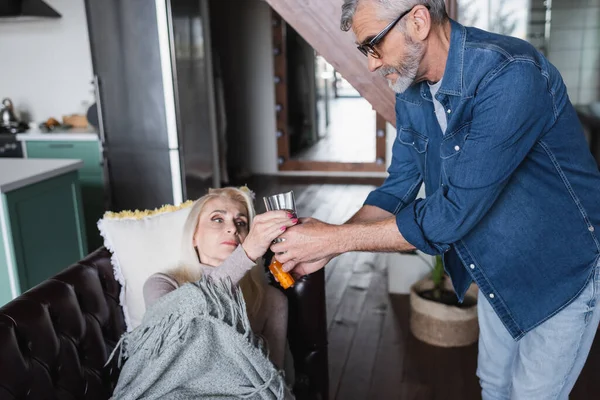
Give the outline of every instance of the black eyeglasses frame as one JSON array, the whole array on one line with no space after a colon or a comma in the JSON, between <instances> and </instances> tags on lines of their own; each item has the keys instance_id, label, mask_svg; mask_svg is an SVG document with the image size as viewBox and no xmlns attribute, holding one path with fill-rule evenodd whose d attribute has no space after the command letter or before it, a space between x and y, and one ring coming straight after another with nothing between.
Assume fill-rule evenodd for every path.
<instances>
[{"instance_id":1,"label":"black eyeglasses frame","mask_svg":"<svg viewBox=\"0 0 600 400\"><path fill-rule=\"evenodd\" d=\"M401 15L389 24L380 32L367 43L360 44L356 47L362 54L368 57L369 55L377 59L382 57L376 49L375 46L380 43L383 39L395 26L400 20L411 12L418 5L415 5L410 9L401 14ZM424 5L429 11L430 9L430 5Z\"/></svg>"}]
</instances>

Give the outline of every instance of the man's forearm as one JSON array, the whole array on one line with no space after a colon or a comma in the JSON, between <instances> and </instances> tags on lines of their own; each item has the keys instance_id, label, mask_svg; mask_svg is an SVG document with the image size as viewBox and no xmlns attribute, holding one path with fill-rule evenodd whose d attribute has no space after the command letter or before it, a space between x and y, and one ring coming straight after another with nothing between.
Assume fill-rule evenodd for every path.
<instances>
[{"instance_id":1,"label":"man's forearm","mask_svg":"<svg viewBox=\"0 0 600 400\"><path fill-rule=\"evenodd\" d=\"M364 205L344 224L350 224L372 222L380 221L386 219L390 218L394 215L387 211L375 206L369 205Z\"/></svg>"},{"instance_id":2,"label":"man's forearm","mask_svg":"<svg viewBox=\"0 0 600 400\"><path fill-rule=\"evenodd\" d=\"M375 221L363 222L351 222L352 218L346 224L336 227L340 248L338 253L356 251L387 252L393 252L410 251L416 248L406 241L397 228L395 217L389 217Z\"/></svg>"}]
</instances>

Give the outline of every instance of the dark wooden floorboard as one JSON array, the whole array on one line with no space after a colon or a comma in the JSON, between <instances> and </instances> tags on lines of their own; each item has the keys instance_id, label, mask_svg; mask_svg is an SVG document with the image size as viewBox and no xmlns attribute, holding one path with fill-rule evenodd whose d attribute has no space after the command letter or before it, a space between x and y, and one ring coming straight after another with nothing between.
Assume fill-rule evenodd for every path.
<instances>
[{"instance_id":1,"label":"dark wooden floorboard","mask_svg":"<svg viewBox=\"0 0 600 400\"><path fill-rule=\"evenodd\" d=\"M327 319L329 328L330 400L362 399L441 400L476 400L481 398L479 384L476 375L477 345L455 349L444 349L425 344L413 337L409 330L409 300L407 295L387 295L387 267L383 257L367 253L347 253L333 260L326 268ZM297 201L298 212L301 217L312 216L331 223L342 223L360 207L373 186L323 183L311 185L310 182L292 182L280 177L253 177L245 181L256 193L258 213L263 211L262 196L294 189ZM571 395L570 400L591 400L600 398L600 335L593 346L587 363Z\"/></svg>"},{"instance_id":2,"label":"dark wooden floorboard","mask_svg":"<svg viewBox=\"0 0 600 400\"><path fill-rule=\"evenodd\" d=\"M373 190L374 186L366 185L349 185L344 188L344 192L335 198L336 206L330 215L326 222L337 224L340 224L346 221L359 210L370 191ZM338 263L338 259L335 259L325 267L326 279L328 282Z\"/></svg>"},{"instance_id":3,"label":"dark wooden floorboard","mask_svg":"<svg viewBox=\"0 0 600 400\"><path fill-rule=\"evenodd\" d=\"M403 357L402 364L401 381L409 386L402 389L406 390L410 387L418 388L422 395L433 400L474 399L479 398L479 386L474 369L477 352L476 344L468 347L449 349L432 346L419 341L409 332L409 297L405 295L395 295L390 297L393 313L392 317L397 319L397 323L402 333L399 342Z\"/></svg>"},{"instance_id":4,"label":"dark wooden floorboard","mask_svg":"<svg viewBox=\"0 0 600 400\"><path fill-rule=\"evenodd\" d=\"M349 254L344 254L333 260L330 264L325 267L327 272L332 271L326 282L327 320L328 324L328 332L331 328L331 326L336 315L339 305L346 290L353 272L351 267L360 259L358 254L354 253L347 253Z\"/></svg>"},{"instance_id":5,"label":"dark wooden floorboard","mask_svg":"<svg viewBox=\"0 0 600 400\"><path fill-rule=\"evenodd\" d=\"M369 265L371 277L364 302L352 344L340 382L336 399L367 399L372 378L372 373L375 365L376 355L382 332L384 320L387 312L387 276L385 264L378 262L382 257L375 257L374 262Z\"/></svg>"}]
</instances>

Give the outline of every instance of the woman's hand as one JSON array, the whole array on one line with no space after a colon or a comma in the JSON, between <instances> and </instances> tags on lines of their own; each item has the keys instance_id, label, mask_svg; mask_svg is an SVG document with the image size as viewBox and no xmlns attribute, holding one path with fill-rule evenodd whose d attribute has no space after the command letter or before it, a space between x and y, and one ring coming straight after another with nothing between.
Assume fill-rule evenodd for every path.
<instances>
[{"instance_id":1,"label":"woman's hand","mask_svg":"<svg viewBox=\"0 0 600 400\"><path fill-rule=\"evenodd\" d=\"M283 233L290 227L297 224L298 220L294 215L287 211L268 211L255 217L250 228L248 235L242 244L244 250L249 258L254 261L263 256L271 245L273 241Z\"/></svg>"}]
</instances>

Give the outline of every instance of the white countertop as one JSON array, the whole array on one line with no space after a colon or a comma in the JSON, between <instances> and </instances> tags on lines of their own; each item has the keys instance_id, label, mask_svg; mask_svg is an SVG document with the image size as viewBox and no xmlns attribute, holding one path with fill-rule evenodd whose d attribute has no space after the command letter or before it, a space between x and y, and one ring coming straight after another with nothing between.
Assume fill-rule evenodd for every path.
<instances>
[{"instance_id":1,"label":"white countertop","mask_svg":"<svg viewBox=\"0 0 600 400\"><path fill-rule=\"evenodd\" d=\"M51 140L60 141L98 141L99 137L97 133L93 128L81 129L72 129L60 131L44 132L36 128L37 129L31 129L25 133L17 134L17 140L22 141L34 140L41 141L47 141Z\"/></svg>"},{"instance_id":2,"label":"white countertop","mask_svg":"<svg viewBox=\"0 0 600 400\"><path fill-rule=\"evenodd\" d=\"M83 166L83 161L79 160L45 159L0 158L0 193L4 193L24 187L51 178L73 171L77 170Z\"/></svg>"}]
</instances>

